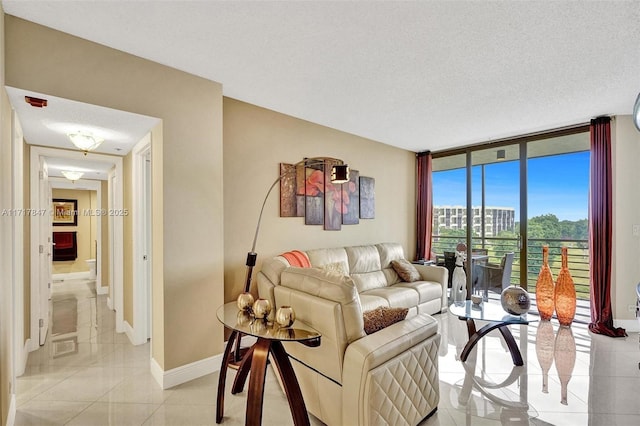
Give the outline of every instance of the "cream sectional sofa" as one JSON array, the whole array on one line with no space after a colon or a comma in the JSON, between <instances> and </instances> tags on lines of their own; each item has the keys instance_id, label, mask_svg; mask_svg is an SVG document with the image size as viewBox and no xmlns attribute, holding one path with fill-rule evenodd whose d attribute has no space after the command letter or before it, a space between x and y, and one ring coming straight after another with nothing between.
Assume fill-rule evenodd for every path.
<instances>
[{"instance_id":1,"label":"cream sectional sofa","mask_svg":"<svg viewBox=\"0 0 640 426\"><path fill-rule=\"evenodd\" d=\"M447 268L428 265L414 265L421 276L421 280L409 283L402 280L391 266L391 261L404 259L404 251L402 245L395 243L380 243L382 244L310 250L303 252L308 258L312 267L320 268L328 266L343 265L343 271L353 279L356 286L363 312L381 306L409 308L409 316L418 313L436 314L446 306L448 274ZM281 274L290 265L282 255L263 261L262 268L257 278L259 297L267 298L274 302L273 289L280 284Z\"/></svg>"},{"instance_id":2,"label":"cream sectional sofa","mask_svg":"<svg viewBox=\"0 0 640 426\"><path fill-rule=\"evenodd\" d=\"M285 344L302 391L307 410L328 425L374 425L378 424L415 425L434 412L439 401L438 352L440 341L437 322L430 314L440 312L445 302L448 273L443 267L416 265L422 279L411 283L402 282L391 265L391 261L404 258L403 247L394 243L312 250L305 252L312 268L291 267L283 256L265 260L257 276L259 296L271 299L276 307L289 305L294 308L297 318L322 333L321 346L312 348L296 343ZM364 332L363 312L380 306L401 307L409 310L406 319L368 335Z\"/></svg>"}]
</instances>

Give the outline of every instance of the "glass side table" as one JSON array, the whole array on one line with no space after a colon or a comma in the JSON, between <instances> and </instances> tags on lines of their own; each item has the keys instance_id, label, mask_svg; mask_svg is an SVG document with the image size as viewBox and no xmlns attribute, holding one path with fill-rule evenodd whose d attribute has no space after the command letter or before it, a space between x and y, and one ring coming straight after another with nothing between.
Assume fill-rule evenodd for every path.
<instances>
[{"instance_id":1,"label":"glass side table","mask_svg":"<svg viewBox=\"0 0 640 426\"><path fill-rule=\"evenodd\" d=\"M260 425L262 418L263 399L267 361L270 355L272 361L276 366L279 373L290 408L295 425L310 425L308 415L296 376L282 342L298 342L307 346L316 347L320 345L321 337L320 333L300 321L296 321L292 327L284 328L275 323L268 323L263 320L255 319L243 311L239 311L235 302L230 302L218 308L216 314L219 321L232 331L226 346L220 371L217 394L216 423L221 423L224 411L224 398L226 375L228 367L232 360L231 351L236 340L243 334L256 337L257 341L242 357L232 387L231 394L242 392L246 380L249 375L245 425Z\"/></svg>"},{"instance_id":2,"label":"glass side table","mask_svg":"<svg viewBox=\"0 0 640 426\"><path fill-rule=\"evenodd\" d=\"M460 319L466 321L469 339L460 356L460 359L465 362L470 352L480 339L493 330L497 328L501 333L505 340L510 351L513 362L516 366L522 366L523 362L522 355L508 326L513 324L520 325L527 325L533 320L529 320L526 314L518 316L510 314L503 310L500 305L484 302L478 305L473 304L469 299L463 302L450 304L449 311ZM475 320L487 321L488 323L479 330L476 330Z\"/></svg>"}]
</instances>

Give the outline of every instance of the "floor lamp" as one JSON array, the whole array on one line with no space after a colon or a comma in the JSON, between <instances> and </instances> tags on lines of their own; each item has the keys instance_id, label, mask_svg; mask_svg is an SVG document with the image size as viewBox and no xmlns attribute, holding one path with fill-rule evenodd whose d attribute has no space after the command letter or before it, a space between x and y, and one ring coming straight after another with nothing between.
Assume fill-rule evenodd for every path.
<instances>
[{"instance_id":1,"label":"floor lamp","mask_svg":"<svg viewBox=\"0 0 640 426\"><path fill-rule=\"evenodd\" d=\"M290 168L278 176L268 190L262 204L258 219L251 249L247 254L246 264L247 268L245 282L243 292L250 292L253 269L257 261L256 245L265 206L268 199L273 189L283 178L296 171L298 167L303 167L318 166L328 164L332 164L331 177L331 182L339 184L348 182L350 178L349 173L349 167L342 160L328 157L313 157L306 158L296 163ZM240 361L240 337L236 341L236 346L234 352L234 362Z\"/></svg>"}]
</instances>

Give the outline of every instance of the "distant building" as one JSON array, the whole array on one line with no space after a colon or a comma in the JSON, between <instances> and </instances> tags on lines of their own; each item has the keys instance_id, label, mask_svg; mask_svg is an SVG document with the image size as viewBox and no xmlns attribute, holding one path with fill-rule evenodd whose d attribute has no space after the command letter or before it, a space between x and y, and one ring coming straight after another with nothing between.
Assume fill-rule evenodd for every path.
<instances>
[{"instance_id":1,"label":"distant building","mask_svg":"<svg viewBox=\"0 0 640 426\"><path fill-rule=\"evenodd\" d=\"M440 229L464 229L467 225L467 209L463 206L434 206L433 223L433 231L434 235L440 234ZM515 209L507 207L485 207L485 220L484 224L485 230L484 235L488 237L491 236L496 236L503 231L515 231ZM480 207L473 207L473 229L475 235L482 235L482 219Z\"/></svg>"}]
</instances>

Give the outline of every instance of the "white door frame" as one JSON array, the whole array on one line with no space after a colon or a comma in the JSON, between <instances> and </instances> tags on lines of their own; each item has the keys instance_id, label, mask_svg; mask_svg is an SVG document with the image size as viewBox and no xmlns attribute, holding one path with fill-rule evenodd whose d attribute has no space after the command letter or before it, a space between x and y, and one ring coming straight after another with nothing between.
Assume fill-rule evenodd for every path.
<instances>
[{"instance_id":1,"label":"white door frame","mask_svg":"<svg viewBox=\"0 0 640 426\"><path fill-rule=\"evenodd\" d=\"M37 209L41 214L36 215L31 221L31 230L36 232L31 233L32 255L35 254L35 261L32 256L31 263L37 265L32 272L32 283L31 303L32 317L31 330L36 333L31 335L34 346L43 345L48 334L49 318L49 302L51 291L52 276L51 271L52 250L53 244L51 232L51 188L48 181L47 159L43 156L37 156L37 162L35 183L36 189L35 197ZM33 317L34 310L38 313L38 317Z\"/></svg>"},{"instance_id":2,"label":"white door frame","mask_svg":"<svg viewBox=\"0 0 640 426\"><path fill-rule=\"evenodd\" d=\"M133 229L133 326L129 325L128 335L133 345L145 344L150 336L150 324L151 276L150 272L151 256L151 248L149 230L149 221L151 216L148 194L151 182L148 182L147 163L150 159L151 147L151 134L147 134L132 150L133 157L132 166L132 190L135 195L132 199Z\"/></svg>"},{"instance_id":3,"label":"white door frame","mask_svg":"<svg viewBox=\"0 0 640 426\"><path fill-rule=\"evenodd\" d=\"M116 317L115 324L116 332L121 333L125 331L124 323L123 300L123 253L124 249L123 234L123 217L120 213L124 211L123 206L123 180L121 172L114 168L109 172L108 179L108 212L110 252L110 282L108 304L111 309L115 310Z\"/></svg>"},{"instance_id":4,"label":"white door frame","mask_svg":"<svg viewBox=\"0 0 640 426\"><path fill-rule=\"evenodd\" d=\"M35 146L31 145L30 150L30 209L50 211L50 206L40 206L38 194L39 172L40 157L51 157L77 159L85 158L92 161L101 161L114 164L113 175L122 177L123 161L121 157L93 153L89 153L85 156L82 152ZM39 335L38 320L42 314L48 313L41 313L39 301L37 300L39 279L38 275L39 271L38 260L39 253L38 228L37 221L31 220L31 227L30 269L31 283L31 322L29 351L38 349L38 341L32 337ZM114 216L114 226L115 224L114 244L118 249L119 256L112 256L109 261L115 273L111 278L114 294L119 295L119 300L115 299L116 319L116 331L122 332L124 328L122 321L122 293L123 260L122 251L123 244L122 221L122 216ZM113 189L113 196L114 204L107 207L107 209L122 209L123 201L123 192L122 179L117 179L117 184Z\"/></svg>"},{"instance_id":5,"label":"white door frame","mask_svg":"<svg viewBox=\"0 0 640 426\"><path fill-rule=\"evenodd\" d=\"M24 218L26 214L24 200L24 149L23 132L17 114L12 110L12 187L12 207L24 213L20 216L14 215L12 219L13 280L13 301L14 359L14 376L20 376L25 372L28 355L29 339L25 341L24 328Z\"/></svg>"},{"instance_id":6,"label":"white door frame","mask_svg":"<svg viewBox=\"0 0 640 426\"><path fill-rule=\"evenodd\" d=\"M84 215L92 214L96 220L96 237L97 241L96 254L96 292L100 294L102 284L101 269L102 269L100 260L102 253L101 247L102 237L102 227L101 214L104 210L102 204L102 188L101 181L82 179L72 182L65 178L57 177L49 177L50 184L53 189L60 189L81 190L96 191L96 206L92 206L93 212L84 212L80 210L77 214Z\"/></svg>"}]
</instances>

